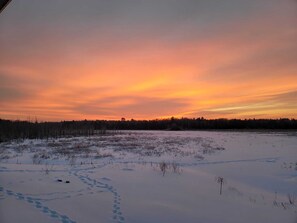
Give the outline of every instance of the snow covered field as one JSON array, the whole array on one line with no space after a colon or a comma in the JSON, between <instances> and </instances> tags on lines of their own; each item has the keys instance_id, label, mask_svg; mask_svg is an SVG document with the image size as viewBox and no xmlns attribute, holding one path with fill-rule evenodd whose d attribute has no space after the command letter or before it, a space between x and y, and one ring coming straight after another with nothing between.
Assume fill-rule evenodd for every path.
<instances>
[{"instance_id":1,"label":"snow covered field","mask_svg":"<svg viewBox=\"0 0 297 223\"><path fill-rule=\"evenodd\" d=\"M113 223L167 223L172 222L195 223L215 223L220 222L233 223L280 223L297 223L297 134L293 132L272 133L262 132L181 131L177 132L157 131L123 131L118 133L86 137L15 141L0 144L0 223L52 222ZM222 194L220 194L220 185L219 178L222 182Z\"/></svg>"}]
</instances>

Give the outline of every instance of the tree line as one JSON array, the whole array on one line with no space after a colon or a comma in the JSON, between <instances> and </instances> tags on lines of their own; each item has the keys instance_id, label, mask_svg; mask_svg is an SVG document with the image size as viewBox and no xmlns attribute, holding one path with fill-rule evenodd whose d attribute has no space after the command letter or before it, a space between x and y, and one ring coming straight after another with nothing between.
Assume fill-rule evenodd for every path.
<instances>
[{"instance_id":1,"label":"tree line","mask_svg":"<svg viewBox=\"0 0 297 223\"><path fill-rule=\"evenodd\" d=\"M0 142L16 139L51 138L73 136L88 136L96 134L105 134L109 131L128 130L254 130L264 129L271 130L297 130L297 120L293 119L243 119L220 119L188 118L173 118L167 119L143 120L126 120L123 118L117 121L113 120L94 120L72 121L50 122L13 121L0 119Z\"/></svg>"}]
</instances>

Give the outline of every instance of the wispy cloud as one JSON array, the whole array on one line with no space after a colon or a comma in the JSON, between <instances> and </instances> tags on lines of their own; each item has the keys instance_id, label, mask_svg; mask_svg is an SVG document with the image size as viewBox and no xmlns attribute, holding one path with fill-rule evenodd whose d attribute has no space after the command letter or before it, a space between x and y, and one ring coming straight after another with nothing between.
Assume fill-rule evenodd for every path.
<instances>
[{"instance_id":1,"label":"wispy cloud","mask_svg":"<svg viewBox=\"0 0 297 223\"><path fill-rule=\"evenodd\" d=\"M242 117L249 117L251 118L256 117L260 117L264 118L268 116L269 117L274 118L289 117L293 115L297 110L297 106L295 102L297 101L297 92L296 90L288 92L259 96L256 98L249 101L245 101L234 104L228 104L221 106L210 108L201 112L205 115L213 116Z\"/></svg>"}]
</instances>

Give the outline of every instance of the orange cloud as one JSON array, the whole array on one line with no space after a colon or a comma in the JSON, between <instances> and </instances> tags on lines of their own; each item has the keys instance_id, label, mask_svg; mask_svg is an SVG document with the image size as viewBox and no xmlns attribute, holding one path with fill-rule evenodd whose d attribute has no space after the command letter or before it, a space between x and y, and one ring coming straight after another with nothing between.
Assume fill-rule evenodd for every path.
<instances>
[{"instance_id":1,"label":"orange cloud","mask_svg":"<svg viewBox=\"0 0 297 223\"><path fill-rule=\"evenodd\" d=\"M60 27L49 27L37 37L31 39L32 35L25 30L24 41L14 45L0 44L6 54L0 54L0 117L9 119L33 117L43 120L102 119L117 119L121 117L146 119L175 116L204 116L208 118L286 117L297 118L297 108L291 104L296 98L295 94L297 87L297 67L296 63L297 53L296 36L297 32L293 22L294 16L288 12L288 16L280 15L272 10L263 20L263 14L233 22L228 21L217 26L209 27L205 34L192 29L186 33L171 31L175 38L165 34L161 36L157 33L143 32L135 29L135 36L127 32L124 37L116 36L118 30L111 25L106 27L73 37ZM17 39L8 40L17 30L13 30L7 34L1 34L0 39L7 43L14 43Z\"/></svg>"}]
</instances>

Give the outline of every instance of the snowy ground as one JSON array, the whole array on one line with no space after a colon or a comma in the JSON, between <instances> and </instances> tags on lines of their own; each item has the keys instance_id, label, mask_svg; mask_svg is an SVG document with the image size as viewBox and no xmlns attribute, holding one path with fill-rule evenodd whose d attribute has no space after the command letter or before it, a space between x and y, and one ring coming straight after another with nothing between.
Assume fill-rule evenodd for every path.
<instances>
[{"instance_id":1,"label":"snowy ground","mask_svg":"<svg viewBox=\"0 0 297 223\"><path fill-rule=\"evenodd\" d=\"M215 223L220 222L233 223L297 222L297 133L284 133L197 131L168 132L164 131L124 131L119 133L86 137L15 141L0 144L0 223L29 222L66 222L154 223L181 222L190 223ZM219 177L223 179L222 194L220 195L220 185L217 181Z\"/></svg>"}]
</instances>

